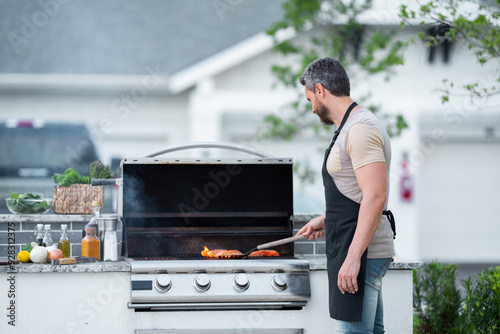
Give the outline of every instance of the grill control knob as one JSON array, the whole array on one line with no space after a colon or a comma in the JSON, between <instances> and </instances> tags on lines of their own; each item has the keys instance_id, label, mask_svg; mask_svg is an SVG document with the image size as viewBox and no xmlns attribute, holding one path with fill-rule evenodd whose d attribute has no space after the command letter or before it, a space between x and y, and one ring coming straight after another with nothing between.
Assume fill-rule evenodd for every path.
<instances>
[{"instance_id":1,"label":"grill control knob","mask_svg":"<svg viewBox=\"0 0 500 334\"><path fill-rule=\"evenodd\" d=\"M250 283L247 275L245 274L238 274L233 280L233 285L235 289L240 291L244 291L248 289Z\"/></svg>"},{"instance_id":2,"label":"grill control knob","mask_svg":"<svg viewBox=\"0 0 500 334\"><path fill-rule=\"evenodd\" d=\"M160 291L162 292L166 292L171 289L172 283L168 275L164 274L163 274L159 276L158 276L155 281L155 288Z\"/></svg>"},{"instance_id":3,"label":"grill control knob","mask_svg":"<svg viewBox=\"0 0 500 334\"><path fill-rule=\"evenodd\" d=\"M279 274L275 276L274 276L271 283L272 283L273 288L277 290L278 291L283 291L287 289L288 285L288 277L284 274Z\"/></svg>"},{"instance_id":4,"label":"grill control knob","mask_svg":"<svg viewBox=\"0 0 500 334\"><path fill-rule=\"evenodd\" d=\"M209 277L205 274L201 274L195 278L194 282L194 286L197 290L202 291L206 291L210 288L211 284Z\"/></svg>"}]
</instances>

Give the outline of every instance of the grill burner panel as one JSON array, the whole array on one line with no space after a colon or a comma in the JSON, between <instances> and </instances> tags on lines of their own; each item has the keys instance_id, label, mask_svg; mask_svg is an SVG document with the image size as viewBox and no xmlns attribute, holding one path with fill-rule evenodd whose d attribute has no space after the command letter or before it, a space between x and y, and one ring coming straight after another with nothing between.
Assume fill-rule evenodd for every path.
<instances>
[{"instance_id":1,"label":"grill burner panel","mask_svg":"<svg viewBox=\"0 0 500 334\"><path fill-rule=\"evenodd\" d=\"M214 260L210 261L198 260L154 261L130 261L131 269L131 302L128 307L138 310L183 310L246 309L271 307L279 309L295 309L302 308L310 298L309 265L308 261L297 259L250 259L245 261L237 260Z\"/></svg>"}]
</instances>

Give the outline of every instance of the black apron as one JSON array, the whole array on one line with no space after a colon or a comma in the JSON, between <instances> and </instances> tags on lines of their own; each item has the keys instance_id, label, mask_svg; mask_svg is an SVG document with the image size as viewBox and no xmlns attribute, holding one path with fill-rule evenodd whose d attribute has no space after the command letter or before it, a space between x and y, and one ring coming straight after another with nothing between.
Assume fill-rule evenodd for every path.
<instances>
[{"instance_id":1,"label":"black apron","mask_svg":"<svg viewBox=\"0 0 500 334\"><path fill-rule=\"evenodd\" d=\"M348 293L342 294L337 286L338 273L345 259L356 229L360 205L345 196L339 191L327 170L326 163L331 150L341 130L351 111L357 105L354 101L347 110L338 129L336 130L331 143L329 147L326 151L322 170L323 182L325 189L326 215L325 227L327 266L327 270L329 282L329 309L331 317L338 320L349 321L361 321L366 267L367 251L362 255L360 271L357 278L358 290L355 294Z\"/></svg>"}]
</instances>

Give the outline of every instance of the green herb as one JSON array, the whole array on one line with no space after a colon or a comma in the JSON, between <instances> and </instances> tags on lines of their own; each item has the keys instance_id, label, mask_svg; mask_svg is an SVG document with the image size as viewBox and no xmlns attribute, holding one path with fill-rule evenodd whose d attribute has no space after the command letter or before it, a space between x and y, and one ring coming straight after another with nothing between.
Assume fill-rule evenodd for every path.
<instances>
[{"instance_id":1,"label":"green herb","mask_svg":"<svg viewBox=\"0 0 500 334\"><path fill-rule=\"evenodd\" d=\"M114 177L114 173L109 170L109 166L104 165L99 161L95 160L90 164L89 169L89 176L84 176L80 175L77 171L72 168L69 168L62 174L55 173L53 176L53 180L57 186L61 186L68 187L74 184L90 184L91 179L105 179Z\"/></svg>"},{"instance_id":2,"label":"green herb","mask_svg":"<svg viewBox=\"0 0 500 334\"><path fill-rule=\"evenodd\" d=\"M99 161L95 160L90 164L89 173L89 179L105 179L112 178L114 177L114 173L108 169L110 168Z\"/></svg>"},{"instance_id":3,"label":"green herb","mask_svg":"<svg viewBox=\"0 0 500 334\"><path fill-rule=\"evenodd\" d=\"M50 205L45 200L41 201L27 201L31 199L38 200L42 199L39 195L35 195L31 193L17 193L11 190L11 196L9 200L9 207L14 211L18 213L27 214L32 214L43 213L49 209Z\"/></svg>"},{"instance_id":4,"label":"green herb","mask_svg":"<svg viewBox=\"0 0 500 334\"><path fill-rule=\"evenodd\" d=\"M53 179L56 185L61 186L68 187L72 185L73 184L90 184L89 177L83 176L81 176L77 171L72 168L68 168L63 174L58 174L56 172L53 176Z\"/></svg>"}]
</instances>

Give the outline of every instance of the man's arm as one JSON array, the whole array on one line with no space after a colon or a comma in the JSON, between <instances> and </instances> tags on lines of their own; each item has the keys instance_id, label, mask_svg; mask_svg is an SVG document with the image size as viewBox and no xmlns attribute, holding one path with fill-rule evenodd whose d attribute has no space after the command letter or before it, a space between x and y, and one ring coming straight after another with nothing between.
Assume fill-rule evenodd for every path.
<instances>
[{"instance_id":1,"label":"man's arm","mask_svg":"<svg viewBox=\"0 0 500 334\"><path fill-rule=\"evenodd\" d=\"M386 201L386 166L385 162L375 162L356 169L355 173L359 187L363 193L356 230L345 260L338 274L338 287L342 293L348 292L353 293L358 292L357 278L360 268L361 262L361 258L368 246L379 224L382 214L384 204Z\"/></svg>"}]
</instances>

